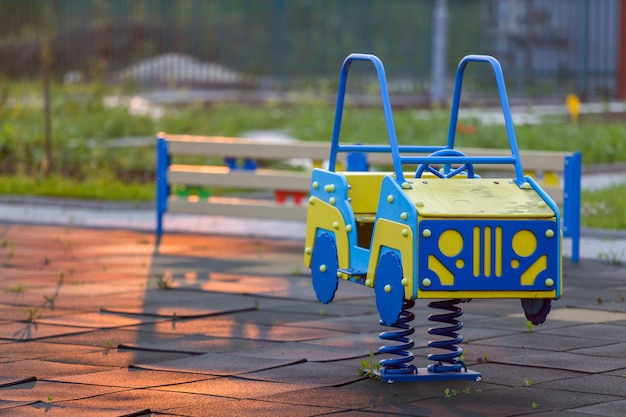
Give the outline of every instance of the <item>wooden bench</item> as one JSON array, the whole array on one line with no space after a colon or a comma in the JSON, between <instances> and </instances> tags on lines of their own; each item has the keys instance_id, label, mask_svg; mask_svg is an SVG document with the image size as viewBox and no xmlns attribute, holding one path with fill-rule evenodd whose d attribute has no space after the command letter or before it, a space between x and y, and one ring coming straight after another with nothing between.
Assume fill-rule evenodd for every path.
<instances>
[{"instance_id":1,"label":"wooden bench","mask_svg":"<svg viewBox=\"0 0 626 417\"><path fill-rule=\"evenodd\" d=\"M187 135L167 135L160 133L157 138L156 197L157 224L156 232L159 237L163 231L163 215L168 212L252 218L304 221L306 217L308 195L310 188L310 173L302 170L270 168L274 164L295 159L308 159L319 165L329 157L329 143L315 142L288 142L226 137L193 136ZM572 239L572 261L579 261L581 153L529 151L519 151L525 173L534 177L557 204L562 205L563 235ZM206 192L187 195L178 195L173 190L176 186L199 187L211 190L220 189L238 192L236 197L210 195ZM363 165L392 165L391 156L387 153L369 153L366 158L354 159L359 165L356 170L363 170ZM460 148L467 155L493 156L510 154L509 150ZM483 176L489 176L489 172L512 172L512 166L503 165L481 165L476 167L476 172ZM176 159L182 156L211 159L213 163L176 163ZM348 171L355 170L350 163L351 157L364 155L342 155L347 159L341 161Z\"/></svg>"}]
</instances>

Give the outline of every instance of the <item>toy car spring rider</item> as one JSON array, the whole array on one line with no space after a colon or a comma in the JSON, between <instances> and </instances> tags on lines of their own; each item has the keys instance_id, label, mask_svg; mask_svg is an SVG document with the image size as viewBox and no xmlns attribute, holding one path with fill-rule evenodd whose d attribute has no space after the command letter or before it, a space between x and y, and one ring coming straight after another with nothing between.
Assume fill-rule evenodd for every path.
<instances>
[{"instance_id":1,"label":"toy car spring rider","mask_svg":"<svg viewBox=\"0 0 626 417\"><path fill-rule=\"evenodd\" d=\"M373 288L381 324L391 329L379 335L384 342L393 344L380 347L380 353L393 357L380 360L380 379L389 382L433 380L481 380L481 374L467 369L461 358L463 351L458 345L464 340L458 332L462 327L460 303L474 299L519 298L527 319L536 325L544 322L551 306L551 300L560 298L562 291L561 233L559 208L533 178L524 176L513 126L501 67L495 57L471 54L462 59L457 70L446 146L398 146L383 65L375 55L351 54L345 59L341 71L328 169L313 169L307 219L304 262L311 270L314 290L319 301L326 303L333 301L339 278ZM455 136L464 70L469 63L488 64L494 71L511 154L502 156L468 156L454 148ZM344 145L339 141L347 79L350 66L358 60L373 63L377 73L390 145ZM412 364L414 343L410 338L414 330L409 324L415 318L411 311L416 299L433 299L428 305L444 313L429 315L428 319L445 327L430 328L428 332L440 339L427 344L438 352L427 356L433 363L426 368L418 368ZM389 152L394 172L384 173L360 171L338 172L336 166L338 153L366 153ZM514 172L513 178L481 178L475 173L474 164L509 164Z\"/></svg>"}]
</instances>

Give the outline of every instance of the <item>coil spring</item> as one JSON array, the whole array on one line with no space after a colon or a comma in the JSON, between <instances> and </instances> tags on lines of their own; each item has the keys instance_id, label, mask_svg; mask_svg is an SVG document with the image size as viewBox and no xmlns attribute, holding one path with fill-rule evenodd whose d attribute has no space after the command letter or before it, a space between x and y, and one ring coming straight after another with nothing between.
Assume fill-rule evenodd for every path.
<instances>
[{"instance_id":1,"label":"coil spring","mask_svg":"<svg viewBox=\"0 0 626 417\"><path fill-rule=\"evenodd\" d=\"M413 348L414 344L413 340L408 337L414 333L414 329L409 324L415 317L413 313L408 310L416 304L413 300L404 300L398 321L393 325L388 327L399 329L398 331L389 331L380 333L378 338L388 341L394 341L399 343L389 346L381 346L378 351L384 354L391 354L401 356L397 358L387 358L379 361L382 374L411 374L417 372L417 367L408 363L413 360L414 356L409 349ZM380 324L384 325L382 320Z\"/></svg>"},{"instance_id":2,"label":"coil spring","mask_svg":"<svg viewBox=\"0 0 626 417\"><path fill-rule=\"evenodd\" d=\"M462 369L467 370L465 363L457 358L463 355L463 349L458 346L463 340L463 336L456 332L463 328L463 323L456 319L462 316L463 310L456 305L464 301L458 299L433 301L428 304L429 307L439 309L450 311L450 313L436 314L429 314L428 319L434 322L450 324L450 326L437 328L429 328L428 333L432 335L443 336L449 338L444 340L436 341L429 341L428 346L431 348L436 348L450 351L449 353L429 354L427 359L437 362L428 366L429 372L456 372Z\"/></svg>"}]
</instances>

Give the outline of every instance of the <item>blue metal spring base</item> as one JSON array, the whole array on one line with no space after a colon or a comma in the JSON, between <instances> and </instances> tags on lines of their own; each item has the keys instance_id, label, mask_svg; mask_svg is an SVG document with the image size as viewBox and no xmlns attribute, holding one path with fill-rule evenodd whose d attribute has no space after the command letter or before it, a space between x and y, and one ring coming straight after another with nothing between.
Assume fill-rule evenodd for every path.
<instances>
[{"instance_id":1,"label":"blue metal spring base","mask_svg":"<svg viewBox=\"0 0 626 417\"><path fill-rule=\"evenodd\" d=\"M379 361L380 369L379 377L384 382L392 383L397 382L439 381L462 380L469 380L478 381L482 380L482 374L467 369L464 362L459 359L463 353L463 349L456 345L462 342L464 338L456 332L463 327L463 323L457 320L463 313L462 309L457 306L463 300L454 299L428 303L430 307L446 310L448 313L428 315L428 319L435 322L449 324L449 326L429 329L429 334L447 337L448 339L437 341L430 341L427 346L449 351L448 353L432 354L428 355L428 359L437 362L425 368L418 368L410 363L414 357L413 353L408 350L414 347L414 342L408 337L414 333L414 329L408 324L414 319L414 314L408 310L416 304L413 300L404 300L401 313L397 322L390 327L399 330L383 332L379 336L382 340L398 342L397 344L378 348L381 353L397 355L397 358L387 358Z\"/></svg>"}]
</instances>

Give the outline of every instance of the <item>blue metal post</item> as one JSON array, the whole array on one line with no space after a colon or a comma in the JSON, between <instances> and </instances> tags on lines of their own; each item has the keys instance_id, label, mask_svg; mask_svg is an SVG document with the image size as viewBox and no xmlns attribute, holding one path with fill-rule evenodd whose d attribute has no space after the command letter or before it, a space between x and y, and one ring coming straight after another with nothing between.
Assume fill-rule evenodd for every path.
<instances>
[{"instance_id":1,"label":"blue metal post","mask_svg":"<svg viewBox=\"0 0 626 417\"><path fill-rule=\"evenodd\" d=\"M167 211L167 201L169 192L167 174L169 163L168 145L166 139L161 134L157 137L156 146L156 233L157 237L160 237L162 233L162 224L163 216Z\"/></svg>"},{"instance_id":2,"label":"blue metal post","mask_svg":"<svg viewBox=\"0 0 626 417\"><path fill-rule=\"evenodd\" d=\"M572 260L575 264L579 262L580 243L581 201L581 184L582 162L581 153L578 150L571 155L565 157L564 182L563 223L563 236L572 238Z\"/></svg>"}]
</instances>

